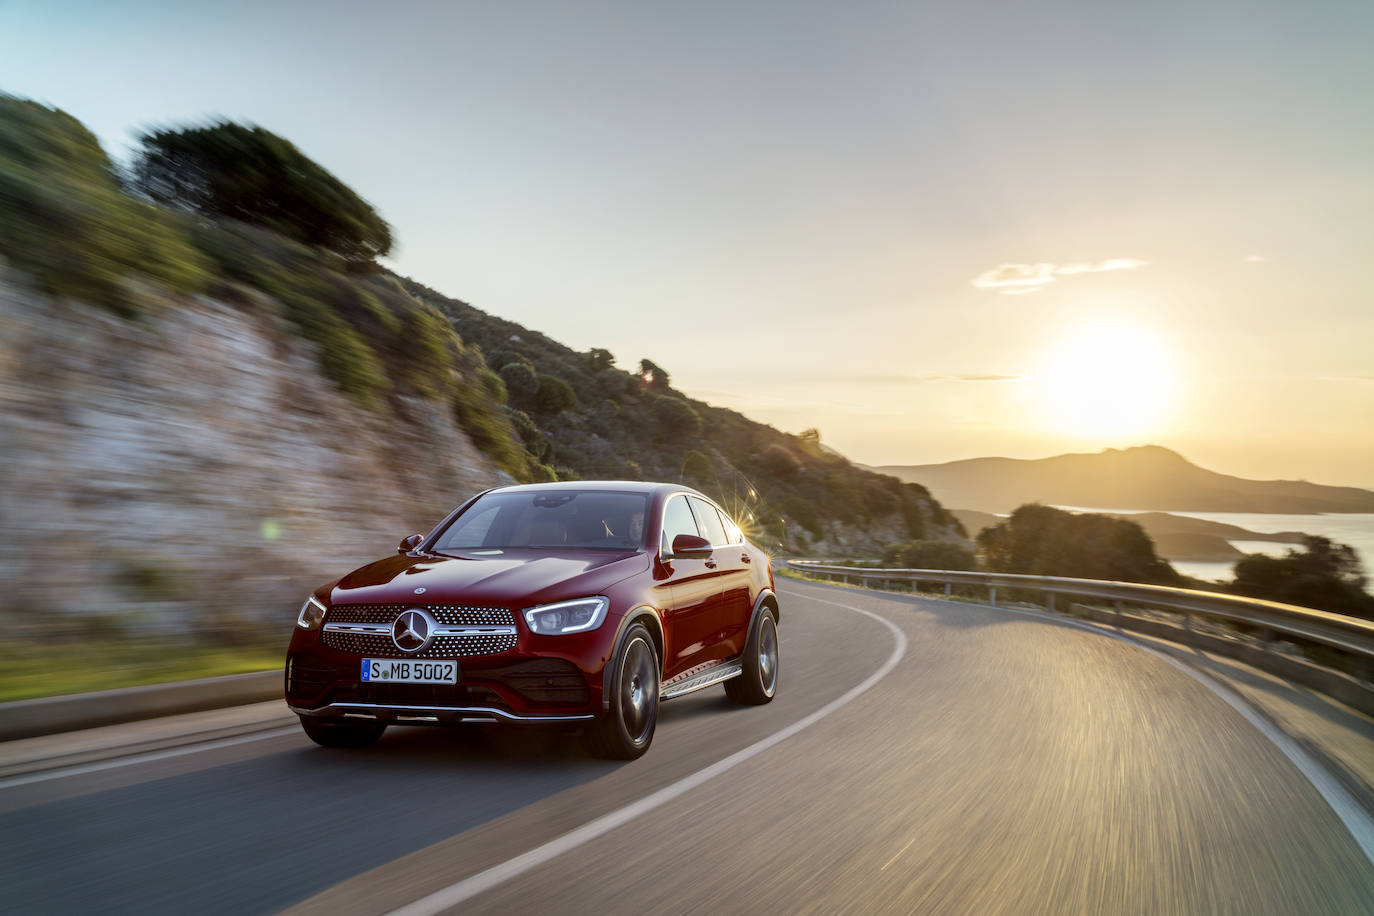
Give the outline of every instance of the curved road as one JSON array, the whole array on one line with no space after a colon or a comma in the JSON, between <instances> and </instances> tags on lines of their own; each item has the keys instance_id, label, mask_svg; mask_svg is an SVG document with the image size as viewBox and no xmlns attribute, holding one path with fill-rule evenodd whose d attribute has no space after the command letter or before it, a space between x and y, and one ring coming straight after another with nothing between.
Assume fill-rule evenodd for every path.
<instances>
[{"instance_id":1,"label":"curved road","mask_svg":"<svg viewBox=\"0 0 1374 916\"><path fill-rule=\"evenodd\" d=\"M617 765L587 758L573 738L536 732L393 729L373 749L324 751L291 730L126 766L91 768L55 779L0 786L0 909L6 912L385 912L414 903L409 912L611 912L1172 913L1374 913L1374 867L1318 792L1278 748L1227 703L1177 667L1132 645L1063 624L989 608L781 580L783 676L778 699L764 708L736 709L715 689L665 704L654 746L642 761Z\"/></svg>"}]
</instances>

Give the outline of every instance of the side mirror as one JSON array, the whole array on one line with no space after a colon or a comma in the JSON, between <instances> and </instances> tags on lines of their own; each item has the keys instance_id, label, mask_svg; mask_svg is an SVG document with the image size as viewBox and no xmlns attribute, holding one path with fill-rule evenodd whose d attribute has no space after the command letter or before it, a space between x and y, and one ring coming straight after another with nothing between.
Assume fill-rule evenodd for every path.
<instances>
[{"instance_id":1,"label":"side mirror","mask_svg":"<svg viewBox=\"0 0 1374 916\"><path fill-rule=\"evenodd\" d=\"M423 540L423 536L419 534L413 534L401 540L397 548L398 554L408 554L417 548Z\"/></svg>"},{"instance_id":2,"label":"side mirror","mask_svg":"<svg viewBox=\"0 0 1374 916\"><path fill-rule=\"evenodd\" d=\"M711 543L703 537L687 534L679 534L674 539L671 546L671 552L666 559L679 558L706 558L710 556L713 550Z\"/></svg>"}]
</instances>

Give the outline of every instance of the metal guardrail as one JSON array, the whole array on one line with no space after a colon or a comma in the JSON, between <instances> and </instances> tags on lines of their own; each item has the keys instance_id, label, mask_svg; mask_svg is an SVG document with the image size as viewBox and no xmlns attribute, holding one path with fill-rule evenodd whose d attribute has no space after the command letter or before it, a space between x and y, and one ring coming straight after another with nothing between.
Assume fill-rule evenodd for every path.
<instances>
[{"instance_id":1,"label":"metal guardrail","mask_svg":"<svg viewBox=\"0 0 1374 916\"><path fill-rule=\"evenodd\" d=\"M1369 662L1374 660L1374 621L1291 605L1233 595L1172 587L1097 580L1013 574L920 569L890 569L833 565L811 560L788 560L788 567L802 573L815 573L850 580L911 583L914 591L923 582L944 584L947 596L955 585L988 588L990 605L997 606L997 589L1038 591L1047 595L1046 606L1054 611L1056 595L1072 595L1113 602L1119 614L1123 602L1185 614L1184 629L1191 629L1193 615L1224 619L1342 650Z\"/></svg>"}]
</instances>

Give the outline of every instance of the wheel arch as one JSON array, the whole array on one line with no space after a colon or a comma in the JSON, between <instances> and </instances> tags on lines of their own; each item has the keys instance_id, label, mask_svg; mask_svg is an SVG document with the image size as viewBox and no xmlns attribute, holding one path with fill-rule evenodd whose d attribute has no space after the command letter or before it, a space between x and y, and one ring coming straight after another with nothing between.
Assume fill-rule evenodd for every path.
<instances>
[{"instance_id":1,"label":"wheel arch","mask_svg":"<svg viewBox=\"0 0 1374 916\"><path fill-rule=\"evenodd\" d=\"M772 589L764 588L756 599L751 614L748 632L752 632L761 610L766 607L772 611L775 622L780 622L780 607L776 594Z\"/></svg>"},{"instance_id":2,"label":"wheel arch","mask_svg":"<svg viewBox=\"0 0 1374 916\"><path fill-rule=\"evenodd\" d=\"M662 623L657 609L648 604L635 607L622 618L617 630L611 653L603 669L602 700L601 704L603 711L609 708L611 681L613 670L612 661L617 657L624 643L628 631L633 624L642 623L648 631L658 657L659 675L661 680L664 668L664 651L665 641Z\"/></svg>"}]
</instances>

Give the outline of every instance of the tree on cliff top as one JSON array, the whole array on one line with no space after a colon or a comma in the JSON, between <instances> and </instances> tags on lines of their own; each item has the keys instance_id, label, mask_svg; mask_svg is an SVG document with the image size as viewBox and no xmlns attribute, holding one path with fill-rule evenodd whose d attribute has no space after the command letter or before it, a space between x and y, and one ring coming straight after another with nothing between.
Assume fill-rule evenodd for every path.
<instances>
[{"instance_id":1,"label":"tree on cliff top","mask_svg":"<svg viewBox=\"0 0 1374 916\"><path fill-rule=\"evenodd\" d=\"M260 127L251 127L225 121L203 127L157 130L141 135L142 150L133 168L134 184L155 201L185 207L213 217L226 217L268 227L300 242L334 251L349 261L366 264L390 251L392 244L391 228L367 202L288 141Z\"/></svg>"}]
</instances>

